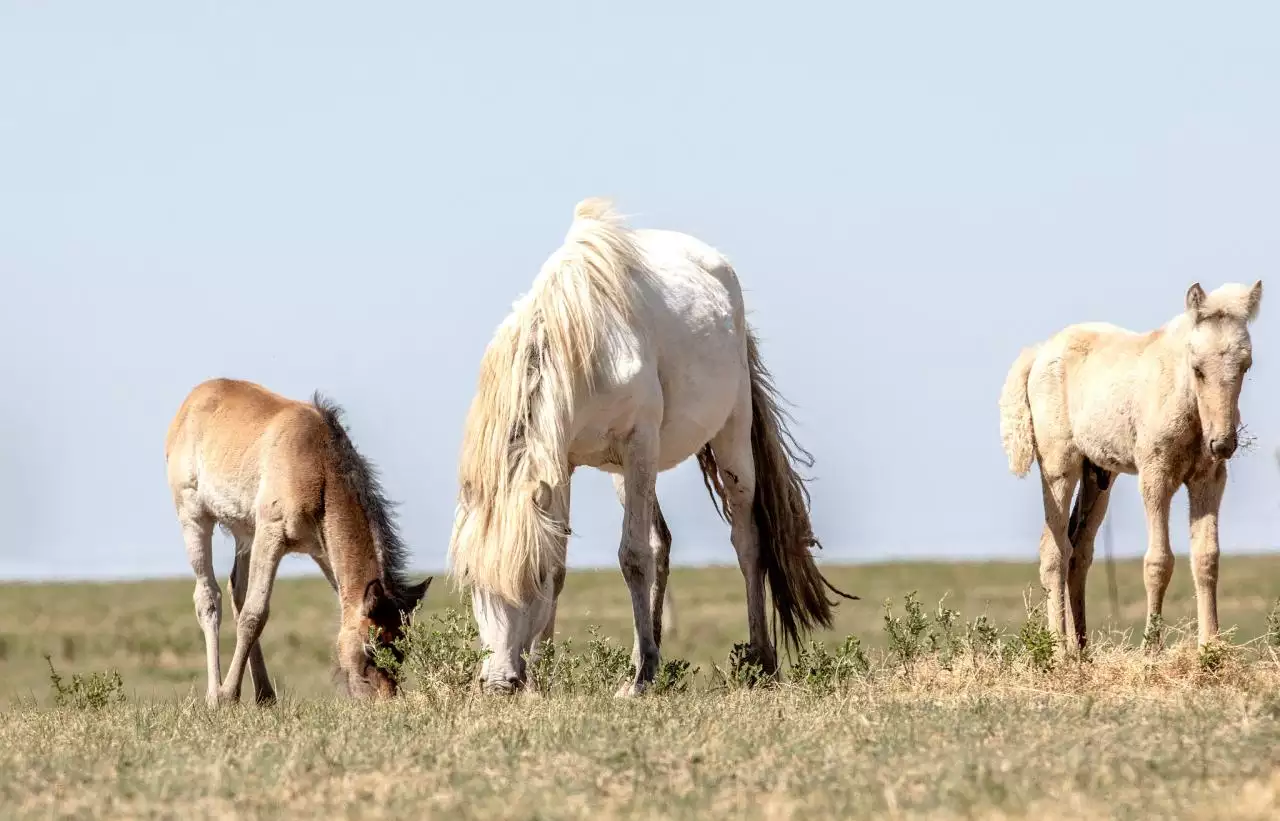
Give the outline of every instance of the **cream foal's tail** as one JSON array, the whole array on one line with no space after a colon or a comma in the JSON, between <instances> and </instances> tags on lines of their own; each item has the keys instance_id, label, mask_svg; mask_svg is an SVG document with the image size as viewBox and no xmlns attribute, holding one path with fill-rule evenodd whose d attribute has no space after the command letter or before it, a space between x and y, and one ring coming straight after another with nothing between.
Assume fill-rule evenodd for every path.
<instances>
[{"instance_id":1,"label":"cream foal's tail","mask_svg":"<svg viewBox=\"0 0 1280 821\"><path fill-rule=\"evenodd\" d=\"M1029 374L1039 351L1038 347L1023 349L1007 375L1000 398L1000 428L1004 451L1008 457L1010 470L1019 477L1027 475L1035 456L1035 443L1028 389Z\"/></svg>"}]
</instances>

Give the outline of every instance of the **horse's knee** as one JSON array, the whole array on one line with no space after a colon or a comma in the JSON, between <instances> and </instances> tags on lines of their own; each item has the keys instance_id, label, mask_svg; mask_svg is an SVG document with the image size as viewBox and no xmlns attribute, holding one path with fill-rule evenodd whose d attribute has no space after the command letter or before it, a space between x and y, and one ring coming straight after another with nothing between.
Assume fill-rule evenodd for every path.
<instances>
[{"instance_id":1,"label":"horse's knee","mask_svg":"<svg viewBox=\"0 0 1280 821\"><path fill-rule=\"evenodd\" d=\"M620 567L624 576L628 582L642 581L652 572L654 561L651 554L629 543L625 543L620 547L618 556Z\"/></svg>"},{"instance_id":2,"label":"horse's knee","mask_svg":"<svg viewBox=\"0 0 1280 821\"><path fill-rule=\"evenodd\" d=\"M1215 546L1210 549L1194 551L1192 557L1192 566L1195 579L1202 582L1216 583L1218 575L1220 558L1220 550Z\"/></svg>"},{"instance_id":3,"label":"horse's knee","mask_svg":"<svg viewBox=\"0 0 1280 821\"><path fill-rule=\"evenodd\" d=\"M249 637L257 637L261 632L267 620L268 614L268 608L264 606L251 607L247 605L240 611L237 622L238 632Z\"/></svg>"},{"instance_id":4,"label":"horse's knee","mask_svg":"<svg viewBox=\"0 0 1280 821\"><path fill-rule=\"evenodd\" d=\"M1067 570L1072 557L1070 549L1061 547L1061 542L1050 533L1046 532L1041 551L1040 564L1041 580L1047 584L1050 581L1058 579Z\"/></svg>"},{"instance_id":5,"label":"horse's knee","mask_svg":"<svg viewBox=\"0 0 1280 821\"><path fill-rule=\"evenodd\" d=\"M201 620L208 618L215 618L220 614L221 598L221 592L216 584L212 584L202 580L196 584L193 596L194 603L197 615Z\"/></svg>"},{"instance_id":6,"label":"horse's knee","mask_svg":"<svg viewBox=\"0 0 1280 821\"><path fill-rule=\"evenodd\" d=\"M1148 585L1157 584L1163 585L1168 583L1172 575L1174 559L1172 552L1167 550L1149 550L1144 557L1144 577Z\"/></svg>"},{"instance_id":7,"label":"horse's knee","mask_svg":"<svg viewBox=\"0 0 1280 821\"><path fill-rule=\"evenodd\" d=\"M1083 545L1073 549L1070 561L1069 569L1072 575L1079 575L1086 574L1091 567L1094 556L1092 545Z\"/></svg>"}]
</instances>

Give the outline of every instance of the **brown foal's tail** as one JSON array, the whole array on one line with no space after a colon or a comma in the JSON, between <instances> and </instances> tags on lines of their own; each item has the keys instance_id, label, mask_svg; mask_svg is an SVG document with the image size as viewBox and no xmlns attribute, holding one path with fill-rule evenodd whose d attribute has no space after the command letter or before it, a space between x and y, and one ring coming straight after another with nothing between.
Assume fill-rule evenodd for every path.
<instances>
[{"instance_id":1,"label":"brown foal's tail","mask_svg":"<svg viewBox=\"0 0 1280 821\"><path fill-rule=\"evenodd\" d=\"M754 333L748 331L748 353L752 402L751 442L756 482L752 513L757 529L760 563L768 582L774 614L775 631L780 631L788 647L798 647L801 637L816 626L830 628L836 602L827 597L827 589L846 599L859 599L835 588L820 572L809 549L822 547L811 529L809 492L795 465L813 466L813 456L796 442L788 427L788 417L771 377L760 358ZM714 500L718 495L722 514L727 518L733 514L724 503L725 495L714 452L708 444L698 454L699 466Z\"/></svg>"}]
</instances>

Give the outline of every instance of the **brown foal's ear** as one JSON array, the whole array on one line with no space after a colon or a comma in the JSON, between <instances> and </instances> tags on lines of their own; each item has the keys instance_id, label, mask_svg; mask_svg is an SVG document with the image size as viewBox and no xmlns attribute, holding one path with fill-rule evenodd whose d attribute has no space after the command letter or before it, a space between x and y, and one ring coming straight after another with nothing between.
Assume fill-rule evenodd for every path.
<instances>
[{"instance_id":1,"label":"brown foal's ear","mask_svg":"<svg viewBox=\"0 0 1280 821\"><path fill-rule=\"evenodd\" d=\"M1198 282L1191 285L1186 294L1185 302L1186 310L1191 317L1198 321L1200 317L1200 313L1206 298L1206 293Z\"/></svg>"},{"instance_id":2,"label":"brown foal's ear","mask_svg":"<svg viewBox=\"0 0 1280 821\"><path fill-rule=\"evenodd\" d=\"M363 604L362 608L363 614L366 618L372 618L377 611L383 606L387 599L385 589L380 579L375 578L368 583L365 590Z\"/></svg>"},{"instance_id":3,"label":"brown foal's ear","mask_svg":"<svg viewBox=\"0 0 1280 821\"><path fill-rule=\"evenodd\" d=\"M422 582L409 588L408 592L408 601L405 602L406 609L411 611L418 603L424 599L426 595L433 578L429 576Z\"/></svg>"}]
</instances>

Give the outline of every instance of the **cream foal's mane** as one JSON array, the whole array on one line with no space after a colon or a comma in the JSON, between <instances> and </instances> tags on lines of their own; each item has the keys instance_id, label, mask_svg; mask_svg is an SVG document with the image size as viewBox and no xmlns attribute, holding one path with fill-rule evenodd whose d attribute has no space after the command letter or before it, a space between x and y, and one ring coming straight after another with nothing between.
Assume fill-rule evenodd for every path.
<instances>
[{"instance_id":1,"label":"cream foal's mane","mask_svg":"<svg viewBox=\"0 0 1280 821\"><path fill-rule=\"evenodd\" d=\"M605 337L617 327L636 329L637 271L643 266L633 236L607 200L594 198L577 203L565 242L546 260L531 288L497 330L482 359L477 390L466 419L459 470L460 500L449 552L455 578L460 585L477 585L520 606L540 594L546 574L564 564L566 524L549 514L541 482L556 490L569 482L568 437L576 396L581 389L592 387L600 365L597 359Z\"/></svg>"}]
</instances>

